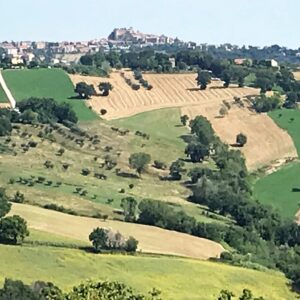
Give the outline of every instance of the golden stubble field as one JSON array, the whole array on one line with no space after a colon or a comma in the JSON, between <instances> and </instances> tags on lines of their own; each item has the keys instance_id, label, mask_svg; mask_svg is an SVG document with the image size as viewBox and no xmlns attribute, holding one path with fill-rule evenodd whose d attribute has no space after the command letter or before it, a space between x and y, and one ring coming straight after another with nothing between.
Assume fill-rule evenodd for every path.
<instances>
[{"instance_id":1,"label":"golden stubble field","mask_svg":"<svg viewBox=\"0 0 300 300\"><path fill-rule=\"evenodd\" d=\"M203 259L207 259L211 257L218 257L225 249L219 244L209 240L173 231L166 230L155 227L137 224L121 222L112 220L102 221L91 218L68 215L54 211L48 210L34 206L19 204L13 204L10 215L19 215L27 221L30 228L83 241L88 241L88 236L95 227L110 228L115 231L118 231L125 236L134 236L139 242L139 250L143 252L164 254Z\"/></svg>"},{"instance_id":2,"label":"golden stubble field","mask_svg":"<svg viewBox=\"0 0 300 300\"><path fill-rule=\"evenodd\" d=\"M98 77L90 77L78 75L69 75L74 84L83 81L96 86L102 81L107 81L111 82L114 88L108 97L94 97L87 102L98 114L102 108L107 109L107 114L103 117L108 120L117 119L131 116L142 112L169 107L180 107L182 110L182 114L186 114L193 118L198 115L203 115L210 121L217 135L225 142L229 144L234 144L236 140L236 135L240 133L246 134L248 138L246 146L240 149L244 154L246 158L246 163L249 170L253 170L259 167L276 163L276 161L288 158L297 157L297 153L292 140L286 132L278 127L270 117L266 114L258 114L250 110L246 102L246 107L241 107L234 104L234 97L242 98L249 95L258 95L260 90L247 87L242 88L232 87L225 89L221 87L222 82L213 82L206 91L198 91L195 79L197 74L144 74L143 77L154 87L150 92L142 87L139 91L134 91L131 87L127 85L122 77L120 72L113 72L109 79L102 79ZM224 101L230 103L231 107L227 115L223 118L219 118L219 113ZM133 79L132 71L125 71L125 77Z\"/></svg>"}]
</instances>

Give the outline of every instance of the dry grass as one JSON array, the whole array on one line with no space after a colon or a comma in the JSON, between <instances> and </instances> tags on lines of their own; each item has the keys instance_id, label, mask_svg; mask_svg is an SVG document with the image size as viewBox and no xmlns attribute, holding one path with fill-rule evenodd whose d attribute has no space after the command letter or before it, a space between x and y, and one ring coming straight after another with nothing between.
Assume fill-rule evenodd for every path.
<instances>
[{"instance_id":1,"label":"dry grass","mask_svg":"<svg viewBox=\"0 0 300 300\"><path fill-rule=\"evenodd\" d=\"M258 114L249 110L247 107L241 108L235 105L231 104L232 107L229 111L228 115L223 118L219 118L218 116L221 103L212 102L200 106L186 107L182 108L182 114L187 114L192 118L198 115L203 115L208 118L217 134L225 142L229 144L234 144L236 141L236 135L240 133L246 134L248 140L246 145L240 149L244 154L246 158L246 162L248 169L253 170L262 166L267 165L279 159L290 157L297 157L297 153L293 141L287 132L278 127L274 121L266 114Z\"/></svg>"},{"instance_id":2,"label":"dry grass","mask_svg":"<svg viewBox=\"0 0 300 300\"><path fill-rule=\"evenodd\" d=\"M293 73L296 80L300 81L300 71L297 71Z\"/></svg>"},{"instance_id":3,"label":"dry grass","mask_svg":"<svg viewBox=\"0 0 300 300\"><path fill-rule=\"evenodd\" d=\"M30 228L60 235L78 240L87 241L90 233L94 228L99 227L111 228L118 231L126 236L134 236L139 242L139 248L142 252L168 254L203 259L207 259L211 257L218 257L224 249L221 245L215 242L185 234L161 229L156 227L113 221L102 221L90 218L73 216L64 214L54 211L46 210L38 207L21 204L13 204L10 214L16 214L21 216L27 220Z\"/></svg>"},{"instance_id":4,"label":"dry grass","mask_svg":"<svg viewBox=\"0 0 300 300\"><path fill-rule=\"evenodd\" d=\"M104 117L109 120L126 117L146 111L167 107L182 107L182 114L187 114L191 117L198 115L203 115L209 119L213 126L218 136L225 142L229 144L235 144L236 135L242 132L247 135L248 139L247 145L241 149L245 156L248 169L253 170L262 166L267 165L279 159L298 156L292 140L288 134L277 126L267 115L254 113L247 108L243 108L233 105L228 115L224 118L218 118L219 111L224 101L233 103L234 97L243 97L247 95L255 95L260 92L256 89L246 87L242 88L232 87L225 89L221 87L221 83L215 82L206 91L199 91L196 85L195 74L145 74L144 77L150 84L154 86L153 90L147 91L143 87L138 91L133 91L125 82L120 73L114 72L108 80L115 87L108 97L95 97L88 102L98 114L100 109L104 108L108 111ZM74 84L81 81L97 86L102 79L95 77L88 77L76 75L70 75ZM132 79L132 72L126 71L125 76Z\"/></svg>"},{"instance_id":5,"label":"dry grass","mask_svg":"<svg viewBox=\"0 0 300 300\"><path fill-rule=\"evenodd\" d=\"M155 87L150 91L142 87L138 91L134 91L131 87L126 84L119 72L115 72L107 79L102 79L98 77L92 77L76 75L69 75L74 84L82 81L98 86L101 81L108 81L114 86L113 90L108 97L94 97L88 102L98 114L102 108L107 109L107 113L104 118L110 120L131 116L143 112L162 108L173 107L180 107L188 105L196 105L203 104L216 100L229 100L236 96L240 97L251 94L257 94L259 90L248 88L209 89L205 91L198 91L196 84L196 74L146 74L142 77ZM125 76L132 79L132 72L126 71ZM219 86L220 83L213 84Z\"/></svg>"}]
</instances>

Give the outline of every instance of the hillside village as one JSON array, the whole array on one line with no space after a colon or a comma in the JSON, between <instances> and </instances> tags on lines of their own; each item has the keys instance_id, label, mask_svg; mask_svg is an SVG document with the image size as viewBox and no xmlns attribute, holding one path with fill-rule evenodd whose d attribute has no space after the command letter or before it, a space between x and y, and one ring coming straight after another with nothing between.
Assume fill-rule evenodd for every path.
<instances>
[{"instance_id":1,"label":"hillside village","mask_svg":"<svg viewBox=\"0 0 300 300\"><path fill-rule=\"evenodd\" d=\"M44 63L53 65L58 64L70 65L79 61L81 56L88 54L93 54L101 51L105 52L114 51L123 51L127 52L131 49L142 50L150 47L164 53L168 47L187 49L197 49L203 51L224 51L235 60L236 64L241 65L247 62L251 62L251 58L245 57L241 57L241 51L263 51L265 48L257 47L240 47L230 44L218 45L198 44L194 42L185 42L177 38L174 38L163 35L148 34L136 31L132 27L128 28L116 28L111 32L107 38L101 38L88 41L63 41L59 42L41 41L6 41L0 42L0 58L3 64L12 68L19 68L32 62ZM300 49L296 50L291 50L284 47L275 48L282 59L290 57L294 60L300 59ZM267 58L273 67L278 67L278 63L271 53Z\"/></svg>"}]
</instances>

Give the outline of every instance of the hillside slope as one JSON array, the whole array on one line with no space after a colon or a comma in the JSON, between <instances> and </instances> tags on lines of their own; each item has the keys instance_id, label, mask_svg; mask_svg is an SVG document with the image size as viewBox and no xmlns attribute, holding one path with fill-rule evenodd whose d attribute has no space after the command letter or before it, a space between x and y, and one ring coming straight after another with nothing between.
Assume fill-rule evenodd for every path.
<instances>
[{"instance_id":1,"label":"hillside slope","mask_svg":"<svg viewBox=\"0 0 300 300\"><path fill-rule=\"evenodd\" d=\"M251 289L255 296L262 296L269 300L294 300L296 295L290 292L287 281L282 274L273 271L262 272L210 262L166 257L161 257L113 255L97 255L73 249L45 247L46 246L33 247L25 246L21 248L17 247L0 245L0 282L6 277L23 280L27 283L31 283L36 280L51 281L68 290L73 286L80 283L86 279L101 280L115 280L123 282L144 293L155 287L162 291L162 299L167 300L201 300L216 299L221 289L230 289L236 294L240 294L244 288Z\"/></svg>"},{"instance_id":2,"label":"hillside slope","mask_svg":"<svg viewBox=\"0 0 300 300\"><path fill-rule=\"evenodd\" d=\"M123 118L143 112L166 107L182 107L182 114L186 114L193 118L198 115L202 115L208 118L217 134L223 141L229 144L235 144L236 135L242 132L248 136L248 144L240 150L245 154L248 169L253 170L278 160L297 156L296 150L292 140L288 134L277 126L267 114L258 114L248 109L249 105L239 106L234 102L234 97L242 98L248 95L255 95L259 93L259 90L247 87L243 88L232 87L225 89L221 87L221 83L213 83L206 91L199 91L196 85L195 74L146 74L143 76L149 83L153 85L153 89L148 91L142 87L137 91L132 90L132 88L126 84L120 73L114 71L109 79L103 79L96 77L90 77L75 75L70 76L74 84L80 81L83 81L96 86L102 81L110 81L114 88L108 97L94 97L88 102L98 114L103 107L108 111L103 117L109 120ZM224 101L230 104L231 108L228 115L224 118L219 117L220 108L224 105ZM124 77L133 79L132 72L126 71Z\"/></svg>"},{"instance_id":3,"label":"hillside slope","mask_svg":"<svg viewBox=\"0 0 300 300\"><path fill-rule=\"evenodd\" d=\"M172 231L165 230L155 227L129 223L107 220L109 221L102 221L95 219L68 215L32 206L19 204L14 204L10 213L12 215L16 214L21 216L27 220L30 228L44 231L84 241L87 241L89 235L94 228L99 227L111 228L118 231L126 236L134 236L139 242L139 250L143 252L177 255L203 259L207 259L211 257L218 257L224 250L220 244L212 241Z\"/></svg>"},{"instance_id":4,"label":"hillside slope","mask_svg":"<svg viewBox=\"0 0 300 300\"><path fill-rule=\"evenodd\" d=\"M59 69L34 69L30 70L26 69L24 70L6 70L2 72L7 85L17 102L18 101L32 97L47 98L52 98L59 102L66 102L72 105L79 119L84 121L87 120L93 120L97 118L95 114L90 110L88 108L84 102L76 99L69 99L75 95L72 83L65 72Z\"/></svg>"}]
</instances>

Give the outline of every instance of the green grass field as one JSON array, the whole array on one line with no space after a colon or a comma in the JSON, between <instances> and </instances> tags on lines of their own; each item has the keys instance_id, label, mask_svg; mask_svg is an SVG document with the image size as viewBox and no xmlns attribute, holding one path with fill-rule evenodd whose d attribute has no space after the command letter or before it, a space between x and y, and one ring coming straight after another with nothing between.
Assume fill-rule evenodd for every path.
<instances>
[{"instance_id":1,"label":"green grass field","mask_svg":"<svg viewBox=\"0 0 300 300\"><path fill-rule=\"evenodd\" d=\"M283 167L283 168L276 172L260 179L255 183L254 188L254 194L257 199L261 202L265 204L271 205L279 211L282 216L288 218L293 219L300 206L299 192L293 192L292 189L295 188L300 188L300 163L292 163Z\"/></svg>"},{"instance_id":2,"label":"green grass field","mask_svg":"<svg viewBox=\"0 0 300 300\"><path fill-rule=\"evenodd\" d=\"M7 70L3 71L3 76L16 101L18 101L32 97L38 97L53 98L57 101L70 103L74 109L77 115L79 120L85 121L98 119L97 118L96 114L88 108L82 100L70 99L68 98L75 96L73 84L65 72L59 69L47 69L29 70Z\"/></svg>"},{"instance_id":3,"label":"green grass field","mask_svg":"<svg viewBox=\"0 0 300 300\"><path fill-rule=\"evenodd\" d=\"M184 156L185 142L179 137L188 133L188 131L186 127L181 126L180 119L180 109L176 108L169 109L162 109L143 113L127 118L111 121L108 123L116 127L125 128L134 131L134 132L138 130L144 133L150 134L150 141L144 140L143 143L143 151L151 154L154 160L160 160L166 162L170 162ZM128 146L133 150L137 150L140 146L139 139L134 139Z\"/></svg>"},{"instance_id":4,"label":"green grass field","mask_svg":"<svg viewBox=\"0 0 300 300\"><path fill-rule=\"evenodd\" d=\"M0 86L0 103L7 103L8 101L7 97L1 85Z\"/></svg>"},{"instance_id":5,"label":"green grass field","mask_svg":"<svg viewBox=\"0 0 300 300\"><path fill-rule=\"evenodd\" d=\"M292 138L299 155L300 155L300 110L296 109L281 109L283 110L278 110L270 112L269 115L277 124L280 127L286 130Z\"/></svg>"},{"instance_id":6,"label":"green grass field","mask_svg":"<svg viewBox=\"0 0 300 300\"><path fill-rule=\"evenodd\" d=\"M20 279L29 284L37 280L52 281L65 290L69 290L72 286L89 279L96 280L115 280L126 283L141 292L146 292L155 287L161 290L163 299L190 300L199 300L216 299L221 289L228 289L238 294L245 288L249 288L258 296L263 296L267 299L278 300L290 300L295 299L295 295L289 289L287 280L282 274L272 271L256 271L217 263L163 256L153 256L139 255L135 256L117 255L100 255L92 254L76 249L69 249L70 245L76 245L77 241L69 240L63 244L60 237L49 235L45 237L43 233L34 231L30 242L37 241L55 245L57 246L35 245L25 244L21 247L0 245L0 283L6 278Z\"/></svg>"},{"instance_id":7,"label":"green grass field","mask_svg":"<svg viewBox=\"0 0 300 300\"><path fill-rule=\"evenodd\" d=\"M299 208L300 201L299 200L299 193L291 191L300 187L300 165L297 161L296 163L292 163L285 166L283 168L272 174L262 178L257 181L254 186L254 193L257 199L261 202L270 205L279 210L280 214L284 217L293 219ZM269 113L270 117L276 122L278 126L282 128L288 132L292 138L299 155L300 153L300 110L292 109L281 109Z\"/></svg>"}]
</instances>

